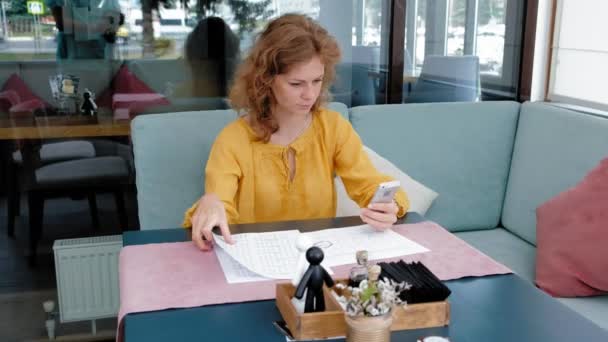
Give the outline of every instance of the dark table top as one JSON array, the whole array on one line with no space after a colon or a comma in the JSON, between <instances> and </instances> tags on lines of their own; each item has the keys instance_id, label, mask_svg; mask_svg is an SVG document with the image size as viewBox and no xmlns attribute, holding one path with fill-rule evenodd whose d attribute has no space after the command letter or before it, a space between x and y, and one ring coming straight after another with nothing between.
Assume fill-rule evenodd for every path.
<instances>
[{"instance_id":1,"label":"dark table top","mask_svg":"<svg viewBox=\"0 0 608 342\"><path fill-rule=\"evenodd\" d=\"M418 338L432 335L449 337L451 341L492 341L496 342L533 341L571 342L576 341L608 341L608 332L602 329L516 275L512 274L473 278L467 278L444 282L453 291L449 299L451 306L451 323L446 327L394 332L391 341L414 341ZM230 341L285 341L285 337L273 327L272 321L282 320L273 300L158 311L126 315L124 319L124 341L203 341L207 340ZM291 229L309 230L363 224L357 217L344 218L263 224L239 225L237 230L245 232L249 229L260 231L260 225L264 225L264 230ZM178 229L125 232L123 236L124 245L184 241L189 239L189 230ZM421 216L409 213L402 223L414 223L423 220Z\"/></svg>"}]
</instances>

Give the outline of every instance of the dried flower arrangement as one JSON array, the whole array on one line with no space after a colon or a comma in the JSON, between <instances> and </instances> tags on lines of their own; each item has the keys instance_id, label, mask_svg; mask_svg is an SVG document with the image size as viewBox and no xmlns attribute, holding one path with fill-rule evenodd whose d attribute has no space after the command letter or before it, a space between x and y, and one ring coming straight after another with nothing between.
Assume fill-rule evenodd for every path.
<instances>
[{"instance_id":1,"label":"dried flower arrangement","mask_svg":"<svg viewBox=\"0 0 608 342\"><path fill-rule=\"evenodd\" d=\"M408 291L412 286L406 282L398 283L390 279L378 279L379 271L379 266L375 265L371 268L378 268L370 271L370 279L361 281L357 287L348 286L342 283L336 284L336 288L347 294L336 297L338 301L341 304L348 316L380 316L389 313L395 305L400 305L404 306L407 304L398 297L402 291Z\"/></svg>"}]
</instances>

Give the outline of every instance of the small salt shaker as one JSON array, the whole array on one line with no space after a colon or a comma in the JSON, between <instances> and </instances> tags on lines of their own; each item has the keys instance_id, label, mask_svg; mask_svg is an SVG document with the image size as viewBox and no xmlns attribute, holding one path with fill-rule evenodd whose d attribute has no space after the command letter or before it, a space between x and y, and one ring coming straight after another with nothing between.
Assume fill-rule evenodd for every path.
<instances>
[{"instance_id":1,"label":"small salt shaker","mask_svg":"<svg viewBox=\"0 0 608 342\"><path fill-rule=\"evenodd\" d=\"M368 279L368 266L367 268L368 260L368 252L365 250L361 250L356 252L356 259L358 265L352 268L350 272L349 281L349 286L357 287L362 280Z\"/></svg>"}]
</instances>

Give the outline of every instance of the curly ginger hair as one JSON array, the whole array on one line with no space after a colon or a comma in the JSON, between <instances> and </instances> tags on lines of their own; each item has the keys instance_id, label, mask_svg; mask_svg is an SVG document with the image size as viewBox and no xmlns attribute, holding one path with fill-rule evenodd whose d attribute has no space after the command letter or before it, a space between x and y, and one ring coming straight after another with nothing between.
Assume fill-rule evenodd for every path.
<instances>
[{"instance_id":1,"label":"curly ginger hair","mask_svg":"<svg viewBox=\"0 0 608 342\"><path fill-rule=\"evenodd\" d=\"M340 58L340 51L337 40L315 21L307 16L295 14L286 14L270 22L256 40L248 55L238 68L235 79L230 91L229 97L232 107L241 114L245 113L249 115L250 122L262 141L268 142L272 134L278 130L278 124L271 111L276 102L271 87L273 79L276 75L288 72L289 68L297 64L307 62L317 55L324 65L324 74L321 93L310 110L314 113L321 105L329 100L329 88L335 78L335 66Z\"/></svg>"}]
</instances>

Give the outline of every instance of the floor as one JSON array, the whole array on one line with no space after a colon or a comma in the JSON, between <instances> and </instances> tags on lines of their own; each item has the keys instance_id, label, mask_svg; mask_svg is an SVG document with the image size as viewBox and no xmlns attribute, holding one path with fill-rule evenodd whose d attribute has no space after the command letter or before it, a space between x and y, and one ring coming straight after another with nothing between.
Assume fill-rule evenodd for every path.
<instances>
[{"instance_id":1,"label":"floor","mask_svg":"<svg viewBox=\"0 0 608 342\"><path fill-rule=\"evenodd\" d=\"M45 317L42 302L50 299L57 300L52 244L54 240L59 239L120 234L114 201L112 195L98 195L97 200L101 227L99 231L93 231L87 200L55 199L45 202L45 210L43 235L38 254L38 264L36 268L29 267L25 257L28 241L28 225L26 204L22 203L22 214L17 220L15 230L15 238L9 238L6 233L6 198L0 198L0 341L46 341ZM116 323L114 319L105 319L97 322L98 337L93 339L90 333L91 327L90 322L69 323L59 324L57 328L57 336L74 341L113 340L113 333ZM126 198L126 203L130 229L138 229L135 193L129 193Z\"/></svg>"}]
</instances>

